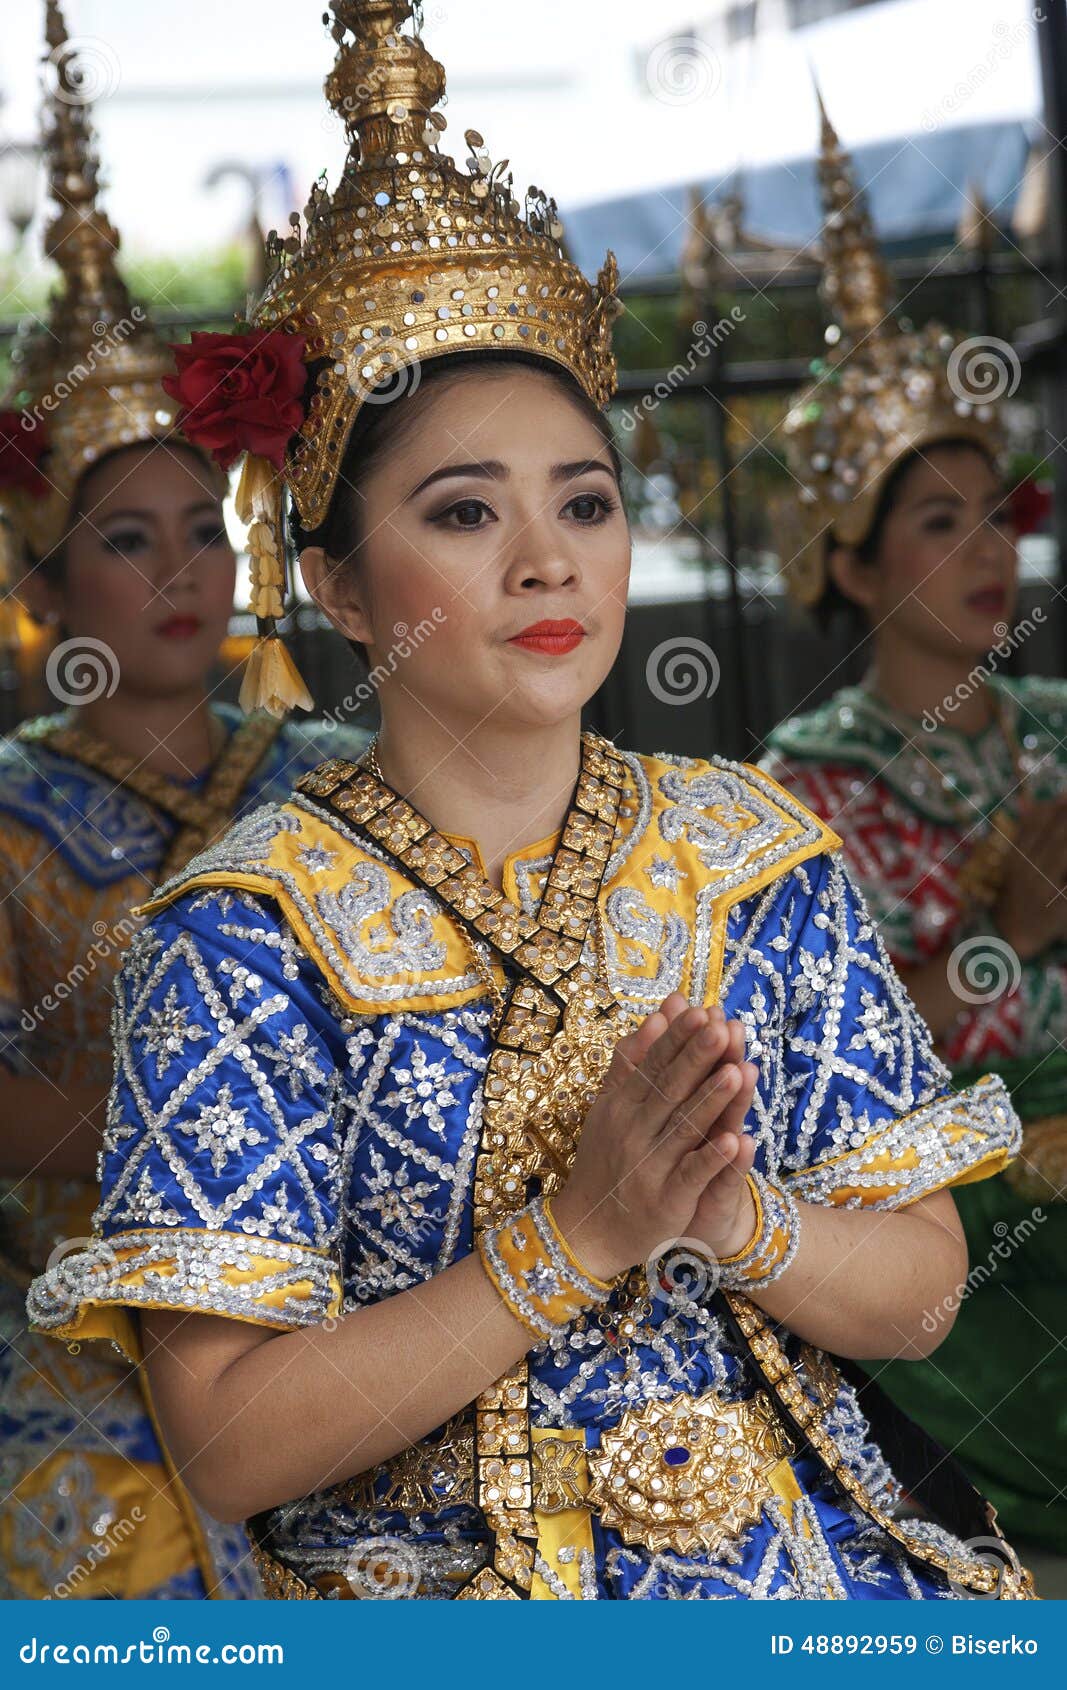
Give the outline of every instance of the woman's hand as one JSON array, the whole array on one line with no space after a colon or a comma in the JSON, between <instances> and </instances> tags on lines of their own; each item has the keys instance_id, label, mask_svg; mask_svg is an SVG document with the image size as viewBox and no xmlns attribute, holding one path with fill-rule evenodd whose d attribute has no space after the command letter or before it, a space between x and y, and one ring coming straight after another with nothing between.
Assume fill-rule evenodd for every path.
<instances>
[{"instance_id":1,"label":"woman's hand","mask_svg":"<svg viewBox=\"0 0 1067 1690\"><path fill-rule=\"evenodd\" d=\"M752 1148L742 1133L757 1073L751 1065L725 1057L738 1046L741 1029L727 1022L720 1008L689 1008L679 994L675 994L618 1046L601 1090L586 1117L571 1174L552 1206L558 1226L584 1267L605 1280L655 1254L666 1243L691 1232L697 1211L711 1189L740 1164L742 1170L717 1202L708 1201L703 1214L710 1249L730 1241L744 1227L745 1201L749 1204L748 1227L735 1249L746 1243L754 1224L743 1174L751 1164Z\"/></svg>"},{"instance_id":2,"label":"woman's hand","mask_svg":"<svg viewBox=\"0 0 1067 1690\"><path fill-rule=\"evenodd\" d=\"M756 1206L746 1177L753 1164L756 1148L754 1139L744 1131L758 1076L756 1064L744 1062L745 1042L743 1025L736 1020L724 1023L727 1042L721 1061L738 1064L745 1082L723 1113L718 1130L722 1134L731 1134L740 1139L738 1153L728 1167L707 1186L696 1207L690 1226L691 1235L703 1242L717 1259L736 1255L744 1249L754 1234L757 1216Z\"/></svg>"},{"instance_id":3,"label":"woman's hand","mask_svg":"<svg viewBox=\"0 0 1067 1690\"><path fill-rule=\"evenodd\" d=\"M997 929L1023 962L1037 955L1049 945L1067 937L1067 794L1054 800L1031 804L1024 809L1008 855L1003 886L993 910Z\"/></svg>"}]
</instances>

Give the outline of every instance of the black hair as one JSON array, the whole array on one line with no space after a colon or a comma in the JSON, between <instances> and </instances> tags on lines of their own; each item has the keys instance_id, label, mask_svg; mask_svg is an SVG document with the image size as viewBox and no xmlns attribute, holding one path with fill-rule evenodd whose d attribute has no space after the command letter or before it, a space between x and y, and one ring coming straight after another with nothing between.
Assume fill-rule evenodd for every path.
<instances>
[{"instance_id":1,"label":"black hair","mask_svg":"<svg viewBox=\"0 0 1067 1690\"><path fill-rule=\"evenodd\" d=\"M863 566L872 566L877 562L886 526L900 493L901 487L915 464L932 450L969 448L980 453L993 463L992 454L977 441L964 436L951 436L909 451L891 468L881 488L870 527L864 539L853 547L857 558ZM857 638L867 633L867 617L862 607L842 590L827 569L826 582L821 595L811 609L821 632L828 633L836 624L845 623ZM823 538L826 559L839 543L830 530Z\"/></svg>"},{"instance_id":2,"label":"black hair","mask_svg":"<svg viewBox=\"0 0 1067 1690\"><path fill-rule=\"evenodd\" d=\"M297 553L309 547L320 547L334 562L345 563L357 553L362 542L360 486L377 463L408 434L417 416L417 396L433 385L449 377L505 369L509 366L531 367L548 377L594 428L606 446L617 481L622 484L622 462L609 419L588 396L567 369L552 360L515 351L486 349L440 356L420 365L417 385L412 382L411 369L401 369L388 382L375 389L374 402L362 405L346 444L330 505L323 521L312 530L304 527L294 506L289 511L289 538ZM348 639L349 646L365 665L368 656L361 643ZM391 388L397 396L389 403Z\"/></svg>"}]
</instances>

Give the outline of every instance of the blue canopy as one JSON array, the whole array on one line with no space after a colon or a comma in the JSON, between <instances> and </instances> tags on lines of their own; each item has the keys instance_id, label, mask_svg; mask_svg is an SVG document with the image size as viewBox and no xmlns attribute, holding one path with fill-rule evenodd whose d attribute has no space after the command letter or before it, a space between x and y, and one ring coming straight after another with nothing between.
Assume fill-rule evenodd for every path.
<instances>
[{"instance_id":1,"label":"blue canopy","mask_svg":"<svg viewBox=\"0 0 1067 1690\"><path fill-rule=\"evenodd\" d=\"M1008 223L1022 182L1029 146L1027 127L1022 121L988 122L872 143L857 148L853 156L858 180L866 193L879 240L888 248L920 250L953 239L969 187L978 182L991 215L999 223ZM588 274L595 274L609 245L616 251L626 288L677 272L685 238L690 185L683 183L566 211L567 238L572 255ZM700 180L696 184L711 204L736 191L743 197L745 232L794 248L818 241L821 220L815 159L809 157Z\"/></svg>"}]
</instances>

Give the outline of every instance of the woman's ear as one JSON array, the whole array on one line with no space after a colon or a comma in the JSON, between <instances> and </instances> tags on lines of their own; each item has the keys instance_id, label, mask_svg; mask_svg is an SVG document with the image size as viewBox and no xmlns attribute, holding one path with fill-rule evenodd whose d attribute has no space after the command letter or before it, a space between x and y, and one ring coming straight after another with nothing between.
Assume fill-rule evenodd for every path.
<instances>
[{"instance_id":1,"label":"woman's ear","mask_svg":"<svg viewBox=\"0 0 1067 1690\"><path fill-rule=\"evenodd\" d=\"M877 572L871 565L862 561L855 547L835 543L828 554L827 567L830 578L845 597L868 612L873 608L878 590Z\"/></svg>"},{"instance_id":2,"label":"woman's ear","mask_svg":"<svg viewBox=\"0 0 1067 1690\"><path fill-rule=\"evenodd\" d=\"M56 627L61 621L60 591L51 583L47 581L39 569L31 569L19 584L15 597L22 603L33 620L40 626Z\"/></svg>"},{"instance_id":3,"label":"woman's ear","mask_svg":"<svg viewBox=\"0 0 1067 1690\"><path fill-rule=\"evenodd\" d=\"M299 561L302 578L310 596L337 629L348 638L366 646L372 644L372 631L356 578L357 572L350 562L342 566L330 559L322 547L308 547L301 552Z\"/></svg>"}]
</instances>

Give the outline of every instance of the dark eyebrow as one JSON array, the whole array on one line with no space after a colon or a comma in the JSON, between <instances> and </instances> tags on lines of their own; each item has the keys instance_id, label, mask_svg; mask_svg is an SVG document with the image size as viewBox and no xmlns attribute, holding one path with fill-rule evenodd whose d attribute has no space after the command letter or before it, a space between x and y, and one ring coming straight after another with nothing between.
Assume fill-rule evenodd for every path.
<instances>
[{"instance_id":1,"label":"dark eyebrow","mask_svg":"<svg viewBox=\"0 0 1067 1690\"><path fill-rule=\"evenodd\" d=\"M611 464L599 459L591 459L556 465L551 471L550 478L555 484L574 479L594 471L598 471L608 474L614 481L615 472Z\"/></svg>"},{"instance_id":2,"label":"dark eyebrow","mask_svg":"<svg viewBox=\"0 0 1067 1690\"><path fill-rule=\"evenodd\" d=\"M496 459L482 462L473 461L443 466L432 472L414 488L408 499L413 498L430 486L445 479L471 476L484 479L506 479L508 472L505 465Z\"/></svg>"},{"instance_id":3,"label":"dark eyebrow","mask_svg":"<svg viewBox=\"0 0 1067 1690\"><path fill-rule=\"evenodd\" d=\"M917 501L913 509L919 509L931 505L941 503L947 503L960 506L966 502L963 496L952 490L946 492L933 493ZM989 505L997 505L1003 502L1008 495L1002 487L983 496L983 502Z\"/></svg>"},{"instance_id":4,"label":"dark eyebrow","mask_svg":"<svg viewBox=\"0 0 1067 1690\"><path fill-rule=\"evenodd\" d=\"M479 461L444 466L434 471L415 487L408 497L413 498L430 486L450 478L474 477L483 479L506 480L510 473L506 465L497 460ZM550 480L555 484L563 483L594 471L599 471L615 478L613 467L603 460L591 459L558 464L551 468Z\"/></svg>"},{"instance_id":5,"label":"dark eyebrow","mask_svg":"<svg viewBox=\"0 0 1067 1690\"><path fill-rule=\"evenodd\" d=\"M130 520L150 522L155 519L157 512L147 509L127 508L107 512L98 519L101 523L119 520ZM190 515L202 511L210 511L214 514L219 511L219 503L206 495L194 503L184 507L183 514Z\"/></svg>"},{"instance_id":6,"label":"dark eyebrow","mask_svg":"<svg viewBox=\"0 0 1067 1690\"><path fill-rule=\"evenodd\" d=\"M917 500L913 508L920 509L933 504L946 503L959 505L965 503L964 499L957 493L952 491L931 494Z\"/></svg>"}]
</instances>

